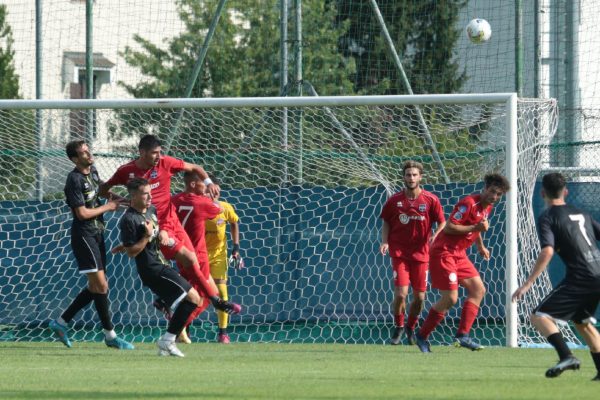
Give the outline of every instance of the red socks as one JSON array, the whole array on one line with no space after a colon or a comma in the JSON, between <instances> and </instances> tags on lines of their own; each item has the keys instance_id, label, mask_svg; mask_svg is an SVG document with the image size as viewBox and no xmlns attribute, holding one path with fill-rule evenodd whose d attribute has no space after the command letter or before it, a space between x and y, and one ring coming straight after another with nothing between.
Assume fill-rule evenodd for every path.
<instances>
[{"instance_id":1,"label":"red socks","mask_svg":"<svg viewBox=\"0 0 600 400\"><path fill-rule=\"evenodd\" d=\"M405 317L404 313L398 315L395 315L394 321L395 319L395 326L398 327L404 327L404 323Z\"/></svg>"},{"instance_id":2,"label":"red socks","mask_svg":"<svg viewBox=\"0 0 600 400\"><path fill-rule=\"evenodd\" d=\"M463 305L459 327L457 332L457 336L460 335L468 335L475 320L478 314L479 306L469 301L465 301Z\"/></svg>"},{"instance_id":3,"label":"red socks","mask_svg":"<svg viewBox=\"0 0 600 400\"><path fill-rule=\"evenodd\" d=\"M440 312L434 309L435 308L430 308L428 315L418 333L421 338L427 339L428 337L443 320L445 316L445 312Z\"/></svg>"},{"instance_id":4,"label":"red socks","mask_svg":"<svg viewBox=\"0 0 600 400\"><path fill-rule=\"evenodd\" d=\"M406 326L408 329L414 330L417 324L418 320L418 316L414 316L409 314L408 317L407 321Z\"/></svg>"}]
</instances>

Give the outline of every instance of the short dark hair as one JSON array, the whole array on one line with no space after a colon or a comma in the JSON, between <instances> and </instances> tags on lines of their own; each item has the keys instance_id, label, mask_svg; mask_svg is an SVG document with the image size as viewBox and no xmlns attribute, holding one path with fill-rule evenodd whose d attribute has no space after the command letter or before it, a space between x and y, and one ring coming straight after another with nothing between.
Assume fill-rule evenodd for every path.
<instances>
[{"instance_id":1,"label":"short dark hair","mask_svg":"<svg viewBox=\"0 0 600 400\"><path fill-rule=\"evenodd\" d=\"M159 140L155 135L147 134L141 138L138 145L138 149L141 150L152 150L156 148L157 147L161 146L161 142Z\"/></svg>"},{"instance_id":2,"label":"short dark hair","mask_svg":"<svg viewBox=\"0 0 600 400\"><path fill-rule=\"evenodd\" d=\"M407 160L403 165L403 174L405 174L407 169L411 168L415 168L418 169L420 174L422 175L423 171L423 165L420 163L416 161L412 160Z\"/></svg>"},{"instance_id":3,"label":"short dark hair","mask_svg":"<svg viewBox=\"0 0 600 400\"><path fill-rule=\"evenodd\" d=\"M493 186L498 188L505 193L510 190L510 185L507 179L503 175L495 173L491 173L484 176L484 183L486 188Z\"/></svg>"},{"instance_id":4,"label":"short dark hair","mask_svg":"<svg viewBox=\"0 0 600 400\"><path fill-rule=\"evenodd\" d=\"M140 188L149 184L148 180L138 177L134 177L127 182L126 187L129 194L139 191Z\"/></svg>"},{"instance_id":5,"label":"short dark hair","mask_svg":"<svg viewBox=\"0 0 600 400\"><path fill-rule=\"evenodd\" d=\"M78 157L78 155L77 150L86 143L84 140L74 140L67 143L66 148L66 153L69 159L73 158L74 157Z\"/></svg>"},{"instance_id":6,"label":"short dark hair","mask_svg":"<svg viewBox=\"0 0 600 400\"><path fill-rule=\"evenodd\" d=\"M185 171L183 175L184 181L187 184L192 181L196 180L200 178L199 174L196 171L192 170L190 171Z\"/></svg>"},{"instance_id":7,"label":"short dark hair","mask_svg":"<svg viewBox=\"0 0 600 400\"><path fill-rule=\"evenodd\" d=\"M546 196L553 199L559 198L562 192L566 186L566 178L561 174L556 172L554 173L549 173L543 176L542 181L542 186L544 190Z\"/></svg>"}]
</instances>

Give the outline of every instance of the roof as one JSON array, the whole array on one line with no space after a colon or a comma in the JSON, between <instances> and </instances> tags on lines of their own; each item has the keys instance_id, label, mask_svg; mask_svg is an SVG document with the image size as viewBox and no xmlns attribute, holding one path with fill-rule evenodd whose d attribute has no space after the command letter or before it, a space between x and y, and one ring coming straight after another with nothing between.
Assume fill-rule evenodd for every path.
<instances>
[{"instance_id":1,"label":"roof","mask_svg":"<svg viewBox=\"0 0 600 400\"><path fill-rule=\"evenodd\" d=\"M86 67L86 52L65 52L64 57L72 61L76 66L81 67ZM104 57L102 53L93 53L93 68L107 68L109 69L115 66L115 64L105 57Z\"/></svg>"}]
</instances>

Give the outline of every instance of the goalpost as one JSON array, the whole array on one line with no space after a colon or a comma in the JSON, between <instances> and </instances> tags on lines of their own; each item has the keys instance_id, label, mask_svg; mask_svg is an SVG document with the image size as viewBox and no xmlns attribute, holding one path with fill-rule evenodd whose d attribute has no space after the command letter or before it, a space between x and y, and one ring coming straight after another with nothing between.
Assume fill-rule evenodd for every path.
<instances>
[{"instance_id":1,"label":"goalpost","mask_svg":"<svg viewBox=\"0 0 600 400\"><path fill-rule=\"evenodd\" d=\"M0 100L0 150L4 176L0 178L0 340L40 340L49 334L43 328L47 319L57 317L85 283L77 274L69 244L70 213L61 194L66 174L74 167L63 152L67 141L89 135L101 178L108 179L119 165L135 157L138 137L148 132L159 135L168 154L199 164L221 177L224 199L233 204L241 216L242 251L248 268L239 272L230 270L230 297L246 306L244 315L231 317L232 340L245 341L387 343L393 322L390 307L392 293L390 260L378 254L380 222L379 212L386 198L402 187L401 164L410 158L425 164L424 186L440 196L446 216L460 197L481 190L482 176L491 171L505 173L513 188L493 212L490 229L483 237L493 256L488 263L473 255L488 290L473 332L484 345L526 345L544 341L527 322L530 310L551 287L547 275L518 306L509 297L528 273L539 248L532 205L536 178L548 160L548 145L557 127L557 108L554 100L518 99L515 93L494 94L256 98L86 100ZM108 258L111 307L116 328L133 340L151 340L165 323L153 308L151 292L142 288L131 261L119 255ZM93 310L88 309L76 317L73 332L76 340L93 340L101 330ZM458 324L460 304L448 314L445 324L431 337L434 344L448 343ZM194 324L193 336L200 340L213 340L215 315L210 311ZM107 214L107 243L109 248L118 242L117 213ZM86 110L95 110L94 132L86 131ZM428 292L426 308L437 295L436 290ZM169 135L175 119L179 124L176 136ZM36 127L35 110L41 110L41 125ZM564 334L575 343L576 337L567 329ZM175 182L173 190L181 190L181 182Z\"/></svg>"}]
</instances>

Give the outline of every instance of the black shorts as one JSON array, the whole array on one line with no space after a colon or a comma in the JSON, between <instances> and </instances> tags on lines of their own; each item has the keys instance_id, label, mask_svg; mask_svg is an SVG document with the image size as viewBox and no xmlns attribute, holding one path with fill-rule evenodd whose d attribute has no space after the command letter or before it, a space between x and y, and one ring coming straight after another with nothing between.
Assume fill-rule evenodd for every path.
<instances>
[{"instance_id":1,"label":"black shorts","mask_svg":"<svg viewBox=\"0 0 600 400\"><path fill-rule=\"evenodd\" d=\"M535 314L545 314L555 319L563 321L572 321L579 324L586 322L595 322L594 315L600 301L600 290L597 288L587 288L567 283L560 283L553 291L548 294L534 310Z\"/></svg>"},{"instance_id":2,"label":"black shorts","mask_svg":"<svg viewBox=\"0 0 600 400\"><path fill-rule=\"evenodd\" d=\"M71 235L71 244L74 255L77 261L79 272L83 274L91 273L105 270L106 260L106 250L104 237L102 233L91 236Z\"/></svg>"},{"instance_id":3,"label":"black shorts","mask_svg":"<svg viewBox=\"0 0 600 400\"><path fill-rule=\"evenodd\" d=\"M143 284L149 288L171 308L174 309L186 296L189 291L192 287L176 270L168 266L164 266L157 271L155 267L149 268L137 268L138 272Z\"/></svg>"}]
</instances>

